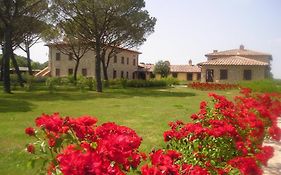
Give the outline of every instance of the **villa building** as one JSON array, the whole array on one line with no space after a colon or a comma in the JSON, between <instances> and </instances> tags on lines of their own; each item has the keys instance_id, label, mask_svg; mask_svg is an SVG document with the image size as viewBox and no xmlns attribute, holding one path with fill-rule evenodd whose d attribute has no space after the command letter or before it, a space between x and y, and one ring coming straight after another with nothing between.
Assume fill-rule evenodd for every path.
<instances>
[{"instance_id":1,"label":"villa building","mask_svg":"<svg viewBox=\"0 0 281 175\"><path fill-rule=\"evenodd\" d=\"M136 72L138 68L138 58L141 53L133 50L118 48L120 52L118 52L115 56L110 59L108 68L107 70L109 79L118 79L122 78L129 79L136 79ZM48 68L50 76L55 77L65 77L73 74L75 66L75 60L73 60L73 54L64 54L59 50L57 48L56 44L46 44L49 48L49 63ZM95 52L89 49L82 58L79 65L77 75L80 75L88 77L95 77ZM108 54L107 52L106 58ZM67 45L65 44L67 48ZM103 79L103 73L102 76Z\"/></svg>"},{"instance_id":2,"label":"villa building","mask_svg":"<svg viewBox=\"0 0 281 175\"><path fill-rule=\"evenodd\" d=\"M204 82L227 83L236 83L245 80L259 80L264 79L269 75L270 67L270 62L273 57L269 54L245 49L242 44L239 49L235 49L223 51L219 51L215 50L211 53L206 54L207 60L206 62L202 62L197 65L193 65L191 59L187 65L170 65L170 73L167 77L174 77L181 81L199 81ZM118 48L119 51L116 56L112 57L109 62L109 65L107 70L109 79L145 79L145 80L153 78L159 79L161 75L154 75L154 65L152 64L139 63L139 56L140 52L127 49ZM57 49L58 48L56 44L46 44L49 48L49 66L37 74L40 76L65 77L73 74L75 65L72 54L64 54ZM80 61L78 71L78 75L89 77L95 77L95 51L89 50Z\"/></svg>"},{"instance_id":3,"label":"villa building","mask_svg":"<svg viewBox=\"0 0 281 175\"><path fill-rule=\"evenodd\" d=\"M201 67L201 82L206 82L227 83L234 83L245 80L258 80L265 79L269 73L270 63L271 59L272 61L272 57L270 54L249 50L245 49L242 44L239 49L235 49L217 52L219 51L215 50L214 49L213 53L209 53L205 55L208 61L197 64Z\"/></svg>"}]
</instances>

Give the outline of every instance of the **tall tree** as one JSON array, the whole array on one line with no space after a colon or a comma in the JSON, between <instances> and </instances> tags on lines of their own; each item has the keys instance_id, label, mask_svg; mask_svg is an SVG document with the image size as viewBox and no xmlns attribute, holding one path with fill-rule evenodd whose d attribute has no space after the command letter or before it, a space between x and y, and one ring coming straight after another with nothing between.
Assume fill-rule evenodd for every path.
<instances>
[{"instance_id":1,"label":"tall tree","mask_svg":"<svg viewBox=\"0 0 281 175\"><path fill-rule=\"evenodd\" d=\"M95 74L97 85L97 91L102 93L101 72L101 65L102 61L105 57L105 53L109 46L114 46L125 47L127 43L138 43L136 46L145 41L145 34L153 32L156 19L149 16L148 12L144 10L145 4L144 0L102 0L104 1L96 0L54 0L57 8L57 14L62 15L57 19L65 21L72 19L79 28L77 35L87 42L95 52ZM145 31L141 29L145 27ZM138 32L138 30L142 31L144 32ZM131 42L133 41L139 41L137 42Z\"/></svg>"},{"instance_id":2,"label":"tall tree","mask_svg":"<svg viewBox=\"0 0 281 175\"><path fill-rule=\"evenodd\" d=\"M67 21L63 21L52 27L49 31L49 35L45 36L45 40L46 40L53 43L56 48L57 49L62 53L69 56L71 59L75 61L75 63L73 75L75 82L77 79L77 74L79 65L81 60L86 53L91 48L89 44L85 43L81 37L77 36L78 29L76 24L73 20L69 20Z\"/></svg>"},{"instance_id":3,"label":"tall tree","mask_svg":"<svg viewBox=\"0 0 281 175\"><path fill-rule=\"evenodd\" d=\"M26 23L20 23L23 25L19 25L20 21L22 21L23 17L26 16L33 17L31 16L36 16L42 12L37 11L37 9L42 9L38 7L45 7L45 10L48 6L48 0L1 0L0 3L0 18L3 24L3 70L4 92L9 93L11 93L10 82L10 59L12 58L13 54L13 39L17 30L19 31L20 28L25 28L23 27L30 24Z\"/></svg>"},{"instance_id":4,"label":"tall tree","mask_svg":"<svg viewBox=\"0 0 281 175\"><path fill-rule=\"evenodd\" d=\"M25 23L30 24L22 28L18 28L21 29L19 35L21 36L21 40L18 45L18 47L22 49L26 54L27 68L28 66L29 75L31 75L33 74L32 70L30 54L30 48L40 40L44 34L45 30L46 32L48 28L48 25L43 21L38 19L38 15L37 17L33 17L25 16L20 23Z\"/></svg>"}]
</instances>

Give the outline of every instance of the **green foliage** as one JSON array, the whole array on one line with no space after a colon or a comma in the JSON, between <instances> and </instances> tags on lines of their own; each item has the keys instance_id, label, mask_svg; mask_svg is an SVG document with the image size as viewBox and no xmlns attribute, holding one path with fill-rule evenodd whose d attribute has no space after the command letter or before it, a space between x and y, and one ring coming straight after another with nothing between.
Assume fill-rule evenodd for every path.
<instances>
[{"instance_id":1,"label":"green foliage","mask_svg":"<svg viewBox=\"0 0 281 175\"><path fill-rule=\"evenodd\" d=\"M56 77L49 77L48 79L47 77L46 84L46 85L50 93L53 93L56 89L56 88L60 83L60 78Z\"/></svg>"},{"instance_id":2,"label":"green foliage","mask_svg":"<svg viewBox=\"0 0 281 175\"><path fill-rule=\"evenodd\" d=\"M82 76L78 76L77 80L76 85L80 90L80 91L84 92L86 87L88 86L89 82L87 78L87 77Z\"/></svg>"},{"instance_id":3,"label":"green foliage","mask_svg":"<svg viewBox=\"0 0 281 175\"><path fill-rule=\"evenodd\" d=\"M138 88L145 87L165 87L167 86L167 82L165 80L161 80L152 79L148 80L131 80L127 81L127 87L134 87Z\"/></svg>"},{"instance_id":4,"label":"green foliage","mask_svg":"<svg viewBox=\"0 0 281 175\"><path fill-rule=\"evenodd\" d=\"M253 91L260 92L272 92L281 93L281 80L275 79L272 80L268 79L264 79L266 80L250 81L245 81L238 83L243 87L251 88Z\"/></svg>"},{"instance_id":5,"label":"green foliage","mask_svg":"<svg viewBox=\"0 0 281 175\"><path fill-rule=\"evenodd\" d=\"M169 62L160 60L160 61L157 62L154 67L154 74L160 74L162 78L165 77L167 77L169 75L170 71L170 66Z\"/></svg>"},{"instance_id":6,"label":"green foliage","mask_svg":"<svg viewBox=\"0 0 281 175\"><path fill-rule=\"evenodd\" d=\"M168 86L177 85L179 84L179 81L177 79L173 78L165 78L158 80L154 79L144 80L133 80L121 79L109 80L109 87L114 88L120 88L133 87L137 88L150 87L164 87Z\"/></svg>"},{"instance_id":7,"label":"green foliage","mask_svg":"<svg viewBox=\"0 0 281 175\"><path fill-rule=\"evenodd\" d=\"M11 74L10 77L11 88L12 90L16 90L19 85L18 80L18 78L16 74Z\"/></svg>"},{"instance_id":8,"label":"green foliage","mask_svg":"<svg viewBox=\"0 0 281 175\"><path fill-rule=\"evenodd\" d=\"M96 86L96 82L92 77L88 77L90 78L87 78L87 85L90 91L96 90L94 89Z\"/></svg>"},{"instance_id":9,"label":"green foliage","mask_svg":"<svg viewBox=\"0 0 281 175\"><path fill-rule=\"evenodd\" d=\"M27 58L22 56L16 55L15 53L15 58L19 67L27 67ZM48 66L48 61L45 62L41 64L42 63L36 62L31 60L31 65L32 69L42 69ZM0 54L0 64L2 61L2 56L4 55ZM10 61L10 66L13 67L12 61L11 63Z\"/></svg>"},{"instance_id":10,"label":"green foliage","mask_svg":"<svg viewBox=\"0 0 281 175\"><path fill-rule=\"evenodd\" d=\"M177 79L172 77L168 77L166 78L161 79L165 81L166 81L167 85L167 86L178 85L180 84L180 81Z\"/></svg>"},{"instance_id":11,"label":"green foliage","mask_svg":"<svg viewBox=\"0 0 281 175\"><path fill-rule=\"evenodd\" d=\"M34 84L34 76L30 76L29 74L24 74L24 76L25 82L24 87L26 91L30 91L34 89L33 82Z\"/></svg>"}]
</instances>

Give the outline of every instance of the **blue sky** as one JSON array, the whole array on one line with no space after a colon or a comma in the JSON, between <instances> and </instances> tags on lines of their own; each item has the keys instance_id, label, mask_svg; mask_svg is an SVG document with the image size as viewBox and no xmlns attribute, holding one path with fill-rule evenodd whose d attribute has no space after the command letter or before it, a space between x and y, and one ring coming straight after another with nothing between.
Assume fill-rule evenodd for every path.
<instances>
[{"instance_id":1,"label":"blue sky","mask_svg":"<svg viewBox=\"0 0 281 175\"><path fill-rule=\"evenodd\" d=\"M246 49L254 50L269 53L273 55L272 70L275 78L281 78L281 0L146 0L146 8L152 16L157 17L157 22L154 33L148 37L146 42L138 49L143 53L140 57L139 62L154 63L160 60L168 60L173 64L187 64L190 58L195 64L206 60L205 54L211 52L215 49L219 50L224 50L238 48L240 44L244 45ZM47 55L48 49L41 43L33 47L31 55L33 59L42 62L47 61Z\"/></svg>"}]
</instances>

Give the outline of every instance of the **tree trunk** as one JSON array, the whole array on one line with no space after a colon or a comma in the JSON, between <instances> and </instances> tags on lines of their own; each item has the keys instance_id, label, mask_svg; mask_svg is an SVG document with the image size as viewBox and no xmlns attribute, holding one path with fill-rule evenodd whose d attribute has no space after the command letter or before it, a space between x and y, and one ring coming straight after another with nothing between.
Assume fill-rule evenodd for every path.
<instances>
[{"instance_id":1,"label":"tree trunk","mask_svg":"<svg viewBox=\"0 0 281 175\"><path fill-rule=\"evenodd\" d=\"M5 93L11 93L10 78L10 62L12 47L12 43L11 34L12 36L11 26L7 25L4 31L4 41L3 58L3 81L4 89L3 89Z\"/></svg>"},{"instance_id":2,"label":"tree trunk","mask_svg":"<svg viewBox=\"0 0 281 175\"><path fill-rule=\"evenodd\" d=\"M3 81L3 62L4 64L3 60L4 60L2 57L1 63L0 76L0 81ZM2 54L4 54L4 47L2 47ZM3 58L3 55L2 56Z\"/></svg>"},{"instance_id":3,"label":"tree trunk","mask_svg":"<svg viewBox=\"0 0 281 175\"><path fill-rule=\"evenodd\" d=\"M78 59L77 58L76 63L74 71L74 76L73 74L74 78L75 83L77 80L77 73L79 65L80 59Z\"/></svg>"},{"instance_id":4,"label":"tree trunk","mask_svg":"<svg viewBox=\"0 0 281 175\"><path fill-rule=\"evenodd\" d=\"M98 39L96 39L95 46L96 55L95 64L95 72L96 76L95 74L96 80L96 88L97 92L102 92L102 88L101 73L101 47L100 40Z\"/></svg>"},{"instance_id":5,"label":"tree trunk","mask_svg":"<svg viewBox=\"0 0 281 175\"><path fill-rule=\"evenodd\" d=\"M106 56L106 49L103 49L101 56L101 62L103 70L104 80L108 81L108 76L107 72L106 59L105 54Z\"/></svg>"},{"instance_id":6,"label":"tree trunk","mask_svg":"<svg viewBox=\"0 0 281 175\"><path fill-rule=\"evenodd\" d=\"M108 66L107 68L104 58L102 61L102 65L103 69L104 80L108 81L108 74L107 70Z\"/></svg>"},{"instance_id":7,"label":"tree trunk","mask_svg":"<svg viewBox=\"0 0 281 175\"><path fill-rule=\"evenodd\" d=\"M21 75L21 73L18 66L17 62L13 53L12 52L11 58L13 65L15 69L15 71L18 77L18 81L21 87L24 87L23 81L24 83L24 81Z\"/></svg>"},{"instance_id":8,"label":"tree trunk","mask_svg":"<svg viewBox=\"0 0 281 175\"><path fill-rule=\"evenodd\" d=\"M27 63L29 75L33 75L31 64L30 53L30 48L28 44L26 44L26 49L27 59Z\"/></svg>"}]
</instances>

